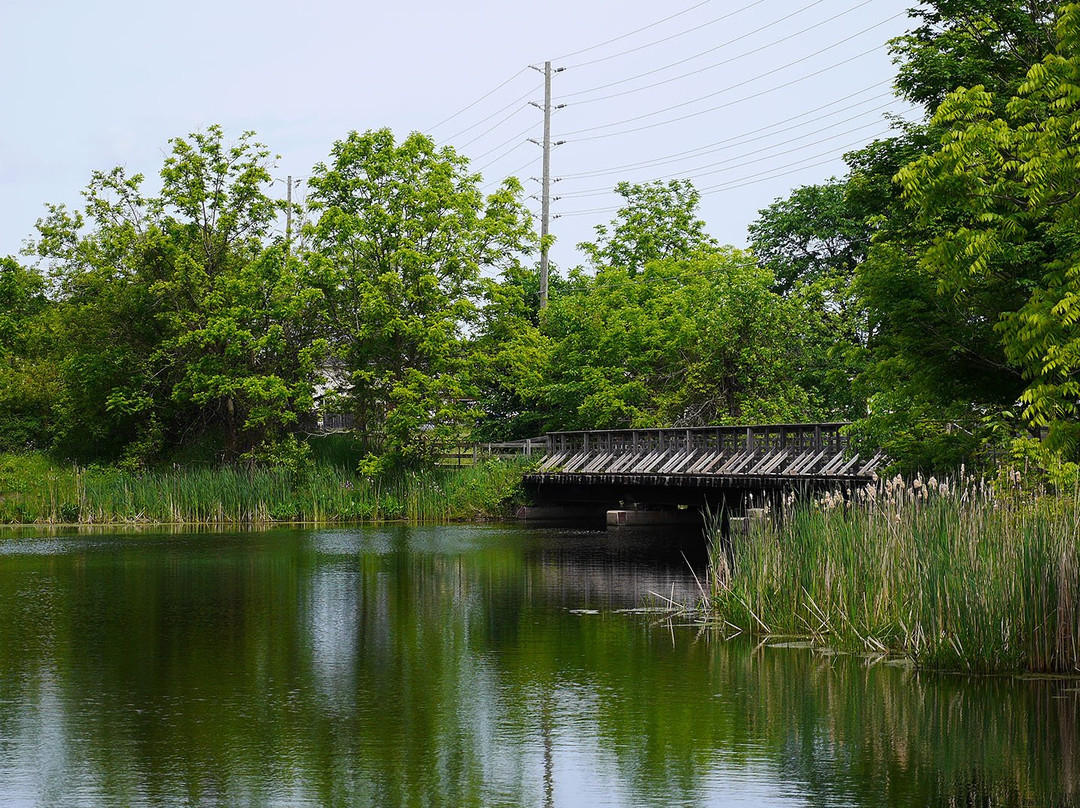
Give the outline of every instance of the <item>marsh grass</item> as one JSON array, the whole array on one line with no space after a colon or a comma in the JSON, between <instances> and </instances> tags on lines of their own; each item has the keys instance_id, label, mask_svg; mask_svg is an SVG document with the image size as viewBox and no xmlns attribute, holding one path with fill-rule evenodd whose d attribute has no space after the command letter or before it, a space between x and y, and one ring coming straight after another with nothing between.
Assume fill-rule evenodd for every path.
<instances>
[{"instance_id":1,"label":"marsh grass","mask_svg":"<svg viewBox=\"0 0 1080 808\"><path fill-rule=\"evenodd\" d=\"M187 524L258 524L280 522L313 522L317 523L407 521L416 523L499 516L504 513L521 480L524 464L496 459L461 469L390 474L375 478L363 477L341 466L321 464L303 475L272 468L184 468L132 473L113 468L60 466L39 455L0 455L0 524L110 524L133 523Z\"/></svg>"},{"instance_id":2,"label":"marsh grass","mask_svg":"<svg viewBox=\"0 0 1080 808\"><path fill-rule=\"evenodd\" d=\"M1080 502L1076 497L997 492L985 483L969 480L959 485L916 479L909 484L899 478L846 495L832 494L811 503L788 502L773 518L731 536L726 544L714 535L711 578L712 606L726 624L760 635L799 634L846 649L901 653L928 667L974 671L1080 672Z\"/></svg>"}]
</instances>

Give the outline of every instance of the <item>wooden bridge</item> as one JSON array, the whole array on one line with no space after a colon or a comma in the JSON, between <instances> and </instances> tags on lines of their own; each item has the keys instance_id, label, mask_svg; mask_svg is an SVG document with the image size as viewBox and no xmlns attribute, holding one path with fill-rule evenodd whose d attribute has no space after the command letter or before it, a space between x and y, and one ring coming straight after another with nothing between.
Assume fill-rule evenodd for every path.
<instances>
[{"instance_id":1,"label":"wooden bridge","mask_svg":"<svg viewBox=\"0 0 1080 808\"><path fill-rule=\"evenodd\" d=\"M745 492L763 492L861 485L871 481L884 458L880 453L864 458L853 451L839 423L595 431L548 433L546 454L536 472L525 478L538 500L553 502L602 502L631 501L650 504L720 502Z\"/></svg>"}]
</instances>

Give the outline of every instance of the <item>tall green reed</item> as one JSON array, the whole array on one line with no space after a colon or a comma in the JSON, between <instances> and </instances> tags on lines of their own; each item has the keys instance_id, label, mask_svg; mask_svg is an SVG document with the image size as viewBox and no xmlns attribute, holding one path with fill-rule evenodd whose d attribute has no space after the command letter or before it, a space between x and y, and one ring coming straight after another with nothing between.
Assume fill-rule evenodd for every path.
<instances>
[{"instance_id":1,"label":"tall green reed","mask_svg":"<svg viewBox=\"0 0 1080 808\"><path fill-rule=\"evenodd\" d=\"M1080 502L1075 497L1002 494L985 483L968 480L959 485L918 478L909 483L897 478L847 494L831 493L812 502L788 500L770 519L731 534L727 552L712 552L712 603L719 617L734 627L761 635L798 634L846 648L907 654L924 666L985 672L1011 670L1080 673Z\"/></svg>"},{"instance_id":2,"label":"tall green reed","mask_svg":"<svg viewBox=\"0 0 1080 808\"><path fill-rule=\"evenodd\" d=\"M0 455L0 523L141 523L256 524L278 522L372 522L396 520L423 522L492 517L505 513L525 470L522 463L494 460L461 469L429 469L368 477L337 465L319 464L303 475L272 468L179 468L133 473L111 468L59 466L40 456Z\"/></svg>"}]
</instances>

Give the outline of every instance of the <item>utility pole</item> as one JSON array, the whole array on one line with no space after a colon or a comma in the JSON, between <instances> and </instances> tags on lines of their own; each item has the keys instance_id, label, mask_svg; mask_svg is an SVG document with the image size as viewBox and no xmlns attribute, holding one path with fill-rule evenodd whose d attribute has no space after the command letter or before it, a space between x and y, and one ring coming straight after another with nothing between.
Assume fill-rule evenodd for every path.
<instances>
[{"instance_id":1,"label":"utility pole","mask_svg":"<svg viewBox=\"0 0 1080 808\"><path fill-rule=\"evenodd\" d=\"M287 181L287 210L286 233L286 258L287 260L291 252L292 209L292 189L293 185L292 176L288 174Z\"/></svg>"},{"instance_id":2,"label":"utility pole","mask_svg":"<svg viewBox=\"0 0 1080 808\"><path fill-rule=\"evenodd\" d=\"M550 159L551 143L550 132L551 110L551 61L546 61L544 67L545 83L543 143L541 229L540 286L540 309L546 308L548 301L548 282L549 270L548 243L550 208Z\"/></svg>"},{"instance_id":3,"label":"utility pole","mask_svg":"<svg viewBox=\"0 0 1080 808\"><path fill-rule=\"evenodd\" d=\"M563 141L551 142L551 114L553 109L560 109L564 104L553 108L551 93L551 80L553 72L561 72L564 68L558 68L553 71L550 61L546 61L543 68L545 93L542 109L544 115L543 140L539 143L543 151L541 207L541 246L540 269L540 309L546 308L548 301L548 281L549 275L548 238L550 223L550 203L552 199L550 193L551 178L550 173L550 158L552 145L561 145ZM531 139L535 143L539 142Z\"/></svg>"}]
</instances>

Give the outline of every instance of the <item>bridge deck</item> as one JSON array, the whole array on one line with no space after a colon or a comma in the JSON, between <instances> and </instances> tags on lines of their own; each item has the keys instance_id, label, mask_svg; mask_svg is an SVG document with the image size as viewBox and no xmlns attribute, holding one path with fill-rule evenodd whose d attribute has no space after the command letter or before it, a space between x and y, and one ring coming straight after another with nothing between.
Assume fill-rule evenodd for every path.
<instances>
[{"instance_id":1,"label":"bridge deck","mask_svg":"<svg viewBox=\"0 0 1080 808\"><path fill-rule=\"evenodd\" d=\"M534 484L691 486L697 488L730 488L765 487L809 482L854 484L870 481L884 459L880 453L866 459L853 452L840 423L734 427L730 426L662 429L558 432L547 435L547 452L536 473L526 479Z\"/></svg>"}]
</instances>

